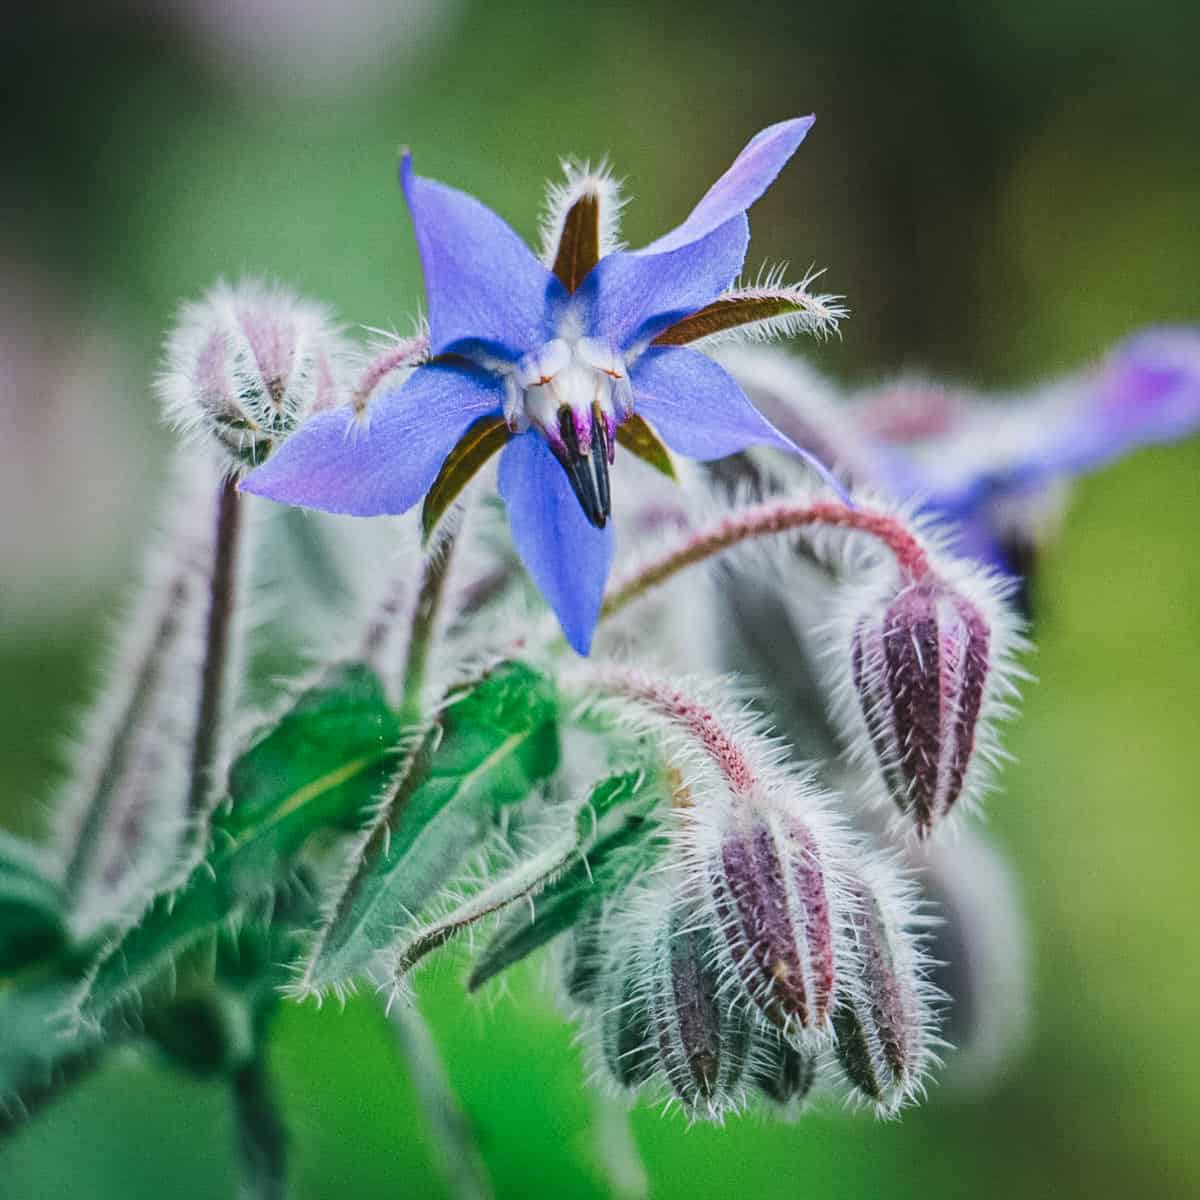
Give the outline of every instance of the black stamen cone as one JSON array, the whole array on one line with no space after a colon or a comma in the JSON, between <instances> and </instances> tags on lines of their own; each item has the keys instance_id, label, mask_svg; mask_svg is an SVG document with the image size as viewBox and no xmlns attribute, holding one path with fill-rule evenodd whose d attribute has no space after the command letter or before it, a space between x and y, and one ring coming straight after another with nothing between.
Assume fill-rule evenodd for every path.
<instances>
[{"instance_id":1,"label":"black stamen cone","mask_svg":"<svg viewBox=\"0 0 1200 1200\"><path fill-rule=\"evenodd\" d=\"M609 484L606 455L599 453L588 453L588 449L581 447L573 415L569 409L564 407L558 413L559 430L562 441L562 447L551 445L567 476L573 491L590 523L598 529L604 528L611 512ZM598 444L595 424L593 429L592 448ZM595 462L595 476L589 459ZM600 435L602 446L604 436L603 431Z\"/></svg>"},{"instance_id":2,"label":"black stamen cone","mask_svg":"<svg viewBox=\"0 0 1200 1200\"><path fill-rule=\"evenodd\" d=\"M601 510L606 519L611 513L611 498L609 472L609 451L607 423L599 409L593 407L592 440L592 457L598 494Z\"/></svg>"}]
</instances>

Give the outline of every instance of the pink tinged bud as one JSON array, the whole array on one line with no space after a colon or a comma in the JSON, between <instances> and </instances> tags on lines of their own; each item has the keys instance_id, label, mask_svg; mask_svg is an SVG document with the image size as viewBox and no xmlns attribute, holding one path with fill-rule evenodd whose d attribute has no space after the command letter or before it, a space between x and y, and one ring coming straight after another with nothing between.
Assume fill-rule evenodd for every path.
<instances>
[{"instance_id":1,"label":"pink tinged bud","mask_svg":"<svg viewBox=\"0 0 1200 1200\"><path fill-rule=\"evenodd\" d=\"M691 1116L718 1119L734 1102L733 1090L739 1083L746 1067L750 1040L749 1015L722 995L713 939L696 913L677 909L660 933L655 952L656 966L650 1008L661 1068L674 1093Z\"/></svg>"},{"instance_id":2,"label":"pink tinged bud","mask_svg":"<svg viewBox=\"0 0 1200 1200\"><path fill-rule=\"evenodd\" d=\"M906 587L891 602L880 625L865 617L855 631L851 652L853 681L877 763L888 791L901 810L913 817L922 837L947 815L961 794L975 747L977 727L990 667L990 626L974 603L930 575L923 580Z\"/></svg>"},{"instance_id":3,"label":"pink tinged bud","mask_svg":"<svg viewBox=\"0 0 1200 1200\"><path fill-rule=\"evenodd\" d=\"M186 306L167 344L166 367L158 385L168 418L181 430L217 441L236 471L259 464L306 416L340 401L340 365L345 354L340 339L321 307L278 289L246 281L234 287L220 284L199 302Z\"/></svg>"},{"instance_id":4,"label":"pink tinged bud","mask_svg":"<svg viewBox=\"0 0 1200 1200\"><path fill-rule=\"evenodd\" d=\"M715 909L734 968L749 996L771 1023L789 1034L805 1030L819 1030L827 1026L835 985L834 941L822 854L809 827L789 814L749 810L727 830L712 871Z\"/></svg>"},{"instance_id":5,"label":"pink tinged bud","mask_svg":"<svg viewBox=\"0 0 1200 1200\"><path fill-rule=\"evenodd\" d=\"M850 887L851 908L847 920L860 975L846 990L833 1018L838 1060L854 1087L877 1105L881 1112L892 1112L914 1094L933 1059L930 1044L933 1016L927 997L929 989L920 975L921 951L910 929L905 927L903 915L890 911L878 893L860 881Z\"/></svg>"}]
</instances>

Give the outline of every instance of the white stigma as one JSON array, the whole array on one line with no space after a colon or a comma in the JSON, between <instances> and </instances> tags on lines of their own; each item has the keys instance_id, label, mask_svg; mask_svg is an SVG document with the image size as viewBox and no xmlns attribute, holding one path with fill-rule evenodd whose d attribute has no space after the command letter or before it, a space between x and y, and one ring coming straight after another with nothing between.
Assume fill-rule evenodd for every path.
<instances>
[{"instance_id":1,"label":"white stigma","mask_svg":"<svg viewBox=\"0 0 1200 1200\"><path fill-rule=\"evenodd\" d=\"M513 432L521 432L536 425L553 445L561 446L560 412L570 410L581 454L587 454L591 445L593 413L604 419L610 439L617 423L632 411L632 392L624 359L605 342L586 337L566 338L558 337L522 357L506 380L505 418Z\"/></svg>"}]
</instances>

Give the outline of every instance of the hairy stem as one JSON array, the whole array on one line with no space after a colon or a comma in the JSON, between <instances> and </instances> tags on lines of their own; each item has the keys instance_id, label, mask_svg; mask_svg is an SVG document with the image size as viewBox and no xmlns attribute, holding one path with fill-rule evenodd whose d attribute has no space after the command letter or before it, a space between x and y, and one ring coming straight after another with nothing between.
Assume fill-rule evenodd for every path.
<instances>
[{"instance_id":1,"label":"hairy stem","mask_svg":"<svg viewBox=\"0 0 1200 1200\"><path fill-rule=\"evenodd\" d=\"M401 688L401 720L414 725L424 717L424 692L429 662L435 639L436 626L461 522L450 518L443 525L444 532L438 543L424 559L420 583L415 605Z\"/></svg>"},{"instance_id":2,"label":"hairy stem","mask_svg":"<svg viewBox=\"0 0 1200 1200\"><path fill-rule=\"evenodd\" d=\"M183 574L171 580L167 588L166 599L152 639L137 667L128 700L113 727L113 734L90 796L64 876L70 905L77 903L95 866L94 860L106 843L99 835L111 811L118 787L127 770L134 742L152 708L153 697L161 677L164 658L179 628L182 611L188 599L188 580Z\"/></svg>"},{"instance_id":3,"label":"hairy stem","mask_svg":"<svg viewBox=\"0 0 1200 1200\"><path fill-rule=\"evenodd\" d=\"M462 1110L449 1084L435 1042L420 1012L411 1005L400 1003L390 1006L388 1016L423 1111L437 1160L451 1195L457 1200L486 1200L493 1195L484 1162L476 1142L470 1120Z\"/></svg>"},{"instance_id":4,"label":"hairy stem","mask_svg":"<svg viewBox=\"0 0 1200 1200\"><path fill-rule=\"evenodd\" d=\"M916 537L896 518L888 514L850 507L834 500L802 505L780 502L765 503L735 514L691 536L679 546L642 568L614 588L604 600L600 619L614 615L636 599L681 571L745 541L813 526L839 528L867 533L877 538L892 551L902 571L911 579L920 579L929 570L926 552Z\"/></svg>"},{"instance_id":5,"label":"hairy stem","mask_svg":"<svg viewBox=\"0 0 1200 1200\"><path fill-rule=\"evenodd\" d=\"M220 743L221 725L235 613L239 550L242 526L242 507L236 479L229 477L223 481L218 496L214 552L209 597L204 656L191 757L186 815L194 823L207 812L213 788L213 774Z\"/></svg>"},{"instance_id":6,"label":"hairy stem","mask_svg":"<svg viewBox=\"0 0 1200 1200\"><path fill-rule=\"evenodd\" d=\"M287 1133L278 1109L265 1061L260 1054L233 1074L231 1085L240 1167L239 1200L284 1200L286 1192Z\"/></svg>"},{"instance_id":7,"label":"hairy stem","mask_svg":"<svg viewBox=\"0 0 1200 1200\"><path fill-rule=\"evenodd\" d=\"M399 979L430 953L447 943L458 934L519 900L532 896L546 885L573 860L576 849L576 838L572 835L563 842L551 845L477 893L444 917L420 930L401 951L397 959L395 974Z\"/></svg>"},{"instance_id":8,"label":"hairy stem","mask_svg":"<svg viewBox=\"0 0 1200 1200\"><path fill-rule=\"evenodd\" d=\"M373 391L386 376L393 371L418 365L429 356L429 338L424 334L399 340L385 348L368 363L352 395L352 404L356 413L361 413L366 409Z\"/></svg>"}]
</instances>

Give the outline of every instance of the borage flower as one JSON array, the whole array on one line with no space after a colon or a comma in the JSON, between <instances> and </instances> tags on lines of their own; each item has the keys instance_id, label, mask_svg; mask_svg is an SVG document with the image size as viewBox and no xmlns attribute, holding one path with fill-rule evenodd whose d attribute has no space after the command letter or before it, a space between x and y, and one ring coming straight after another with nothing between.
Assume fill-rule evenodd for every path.
<instances>
[{"instance_id":1,"label":"borage flower","mask_svg":"<svg viewBox=\"0 0 1200 1200\"><path fill-rule=\"evenodd\" d=\"M424 497L427 532L476 471L502 446L498 480L517 549L577 652L588 653L614 551L609 470L618 444L670 474L670 450L701 461L721 458L758 443L805 454L758 412L726 370L687 345L737 329L770 333L834 329L842 312L832 300L770 278L760 286L734 288L750 240L746 211L772 182L811 128L812 117L784 121L758 133L679 227L636 252L615 249L616 185L608 177L568 168L567 185L552 192L546 251L541 262L502 219L470 196L414 174L406 153L400 175L416 233L428 304L429 337L422 360L401 386L366 404L316 414L243 482L244 489L278 501L352 515L402 514Z\"/></svg>"}]
</instances>

